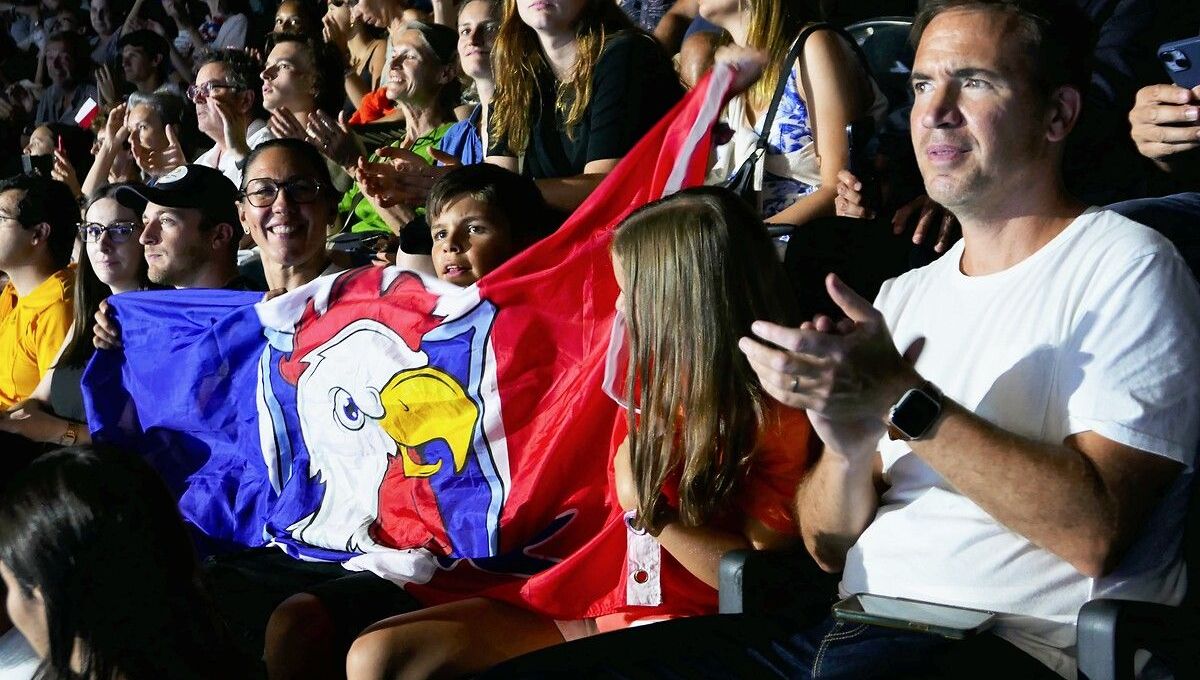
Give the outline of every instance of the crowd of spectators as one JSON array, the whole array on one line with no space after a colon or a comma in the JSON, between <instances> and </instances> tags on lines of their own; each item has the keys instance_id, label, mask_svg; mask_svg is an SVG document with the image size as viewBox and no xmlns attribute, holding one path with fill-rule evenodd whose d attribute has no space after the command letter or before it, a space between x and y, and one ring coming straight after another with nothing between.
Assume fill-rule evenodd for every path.
<instances>
[{"instance_id":1,"label":"crowd of spectators","mask_svg":"<svg viewBox=\"0 0 1200 680\"><path fill-rule=\"evenodd\" d=\"M769 0L8 0L0 3L0 304L0 672L15 672L22 649L47 678L282 678L547 677L1074 677L1076 617L1086 601L1102 597L1179 604L1188 588L1181 548L1200 436L1200 237L1200 38L1189 71L1163 70L1157 46L1200 34L1200 6L1161 7L1149 0L945 0L857 2ZM607 391L629 415L605 484L627 517L628 540L661 545L667 617L622 613L566 622L482 596L426 608L388 579L263 548L209 557L201 569L167 491L147 463L92 439L80 380L95 350L121 350L123 331L106 298L139 290L204 288L262 292L267 299L352 267L396 265L467 288L558 228L662 117L714 68L733 69L705 182L637 209L615 229L616 328L637 381ZM999 613L993 628L967 640L843 621L824 611L715 615L720 556L745 549L794 549L842 581L830 598L868 593ZM911 20L910 91L888 99L848 23L891 14Z\"/></svg>"}]
</instances>

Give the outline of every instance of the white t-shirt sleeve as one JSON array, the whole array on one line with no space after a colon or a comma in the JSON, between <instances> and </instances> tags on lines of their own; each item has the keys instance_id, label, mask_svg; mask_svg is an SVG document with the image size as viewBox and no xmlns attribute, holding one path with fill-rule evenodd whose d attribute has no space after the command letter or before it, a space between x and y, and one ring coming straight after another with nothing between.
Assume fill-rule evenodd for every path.
<instances>
[{"instance_id":1,"label":"white t-shirt sleeve","mask_svg":"<svg viewBox=\"0 0 1200 680\"><path fill-rule=\"evenodd\" d=\"M1107 439L1181 462L1190 469L1194 463L1200 431L1200 356L1196 343L1200 333L1200 294L1190 271L1173 247L1158 238L1157 242L1114 261L1104 258L1097 265L1096 285L1087 290L1088 301L1061 356L1055 379L1067 402L1065 433L1093 431Z\"/></svg>"}]
</instances>

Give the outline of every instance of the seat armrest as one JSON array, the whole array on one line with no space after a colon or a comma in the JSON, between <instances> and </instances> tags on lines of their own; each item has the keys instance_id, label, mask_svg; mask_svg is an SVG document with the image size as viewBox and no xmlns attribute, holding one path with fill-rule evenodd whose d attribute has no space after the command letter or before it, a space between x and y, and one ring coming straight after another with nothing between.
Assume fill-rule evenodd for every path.
<instances>
[{"instance_id":1,"label":"seat armrest","mask_svg":"<svg viewBox=\"0 0 1200 680\"><path fill-rule=\"evenodd\" d=\"M1087 602L1080 611L1077 622L1078 677L1087 680L1131 680L1135 677L1134 654L1139 650L1147 650L1156 660L1174 671L1176 677L1189 677L1200 665L1200 614L1192 610L1155 603L1112 599L1098 599Z\"/></svg>"},{"instance_id":2,"label":"seat armrest","mask_svg":"<svg viewBox=\"0 0 1200 680\"><path fill-rule=\"evenodd\" d=\"M800 544L793 548L784 550L736 550L725 553L722 557L719 570L719 613L771 614L781 612L827 615L829 606L835 598L838 575L824 573Z\"/></svg>"}]
</instances>

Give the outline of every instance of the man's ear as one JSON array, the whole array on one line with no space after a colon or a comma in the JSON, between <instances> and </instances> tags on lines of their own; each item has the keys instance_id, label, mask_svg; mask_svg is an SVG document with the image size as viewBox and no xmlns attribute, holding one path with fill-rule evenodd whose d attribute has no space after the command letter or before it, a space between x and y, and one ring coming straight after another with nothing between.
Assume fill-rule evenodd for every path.
<instances>
[{"instance_id":1,"label":"man's ear","mask_svg":"<svg viewBox=\"0 0 1200 680\"><path fill-rule=\"evenodd\" d=\"M457 65L453 63L444 67L443 67L441 75L439 77L438 82L444 85L451 82L457 78Z\"/></svg>"},{"instance_id":2,"label":"man's ear","mask_svg":"<svg viewBox=\"0 0 1200 680\"><path fill-rule=\"evenodd\" d=\"M1046 132L1048 141L1053 142L1059 142L1065 140L1078 121L1082 108L1083 100L1082 93L1074 86L1065 85L1059 87L1050 97Z\"/></svg>"},{"instance_id":3,"label":"man's ear","mask_svg":"<svg viewBox=\"0 0 1200 680\"><path fill-rule=\"evenodd\" d=\"M249 90L245 90L238 93L239 108L244 115L249 115L253 108L255 100L255 93Z\"/></svg>"},{"instance_id":4,"label":"man's ear","mask_svg":"<svg viewBox=\"0 0 1200 680\"><path fill-rule=\"evenodd\" d=\"M212 247L214 251L228 250L230 242L235 240L235 234L238 230L234 226L227 222L221 222L216 225L213 230Z\"/></svg>"},{"instance_id":5,"label":"man's ear","mask_svg":"<svg viewBox=\"0 0 1200 680\"><path fill-rule=\"evenodd\" d=\"M40 243L48 243L49 238L52 228L47 222L42 222L30 227L32 244L36 246Z\"/></svg>"}]
</instances>

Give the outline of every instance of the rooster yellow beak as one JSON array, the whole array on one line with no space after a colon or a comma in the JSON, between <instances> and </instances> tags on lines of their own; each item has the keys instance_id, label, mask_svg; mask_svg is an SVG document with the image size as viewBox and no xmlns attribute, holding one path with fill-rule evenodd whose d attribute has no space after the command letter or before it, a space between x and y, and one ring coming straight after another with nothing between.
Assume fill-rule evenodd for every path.
<instances>
[{"instance_id":1,"label":"rooster yellow beak","mask_svg":"<svg viewBox=\"0 0 1200 680\"><path fill-rule=\"evenodd\" d=\"M438 472L442 466L441 459L431 464L419 463L412 458L412 449L439 439L444 440L450 449L454 461L455 473L463 470L479 413L478 408L453 377L437 369L426 367L398 372L381 391L381 400L385 413L380 422L381 427L398 445L406 477L428 477Z\"/></svg>"}]
</instances>

